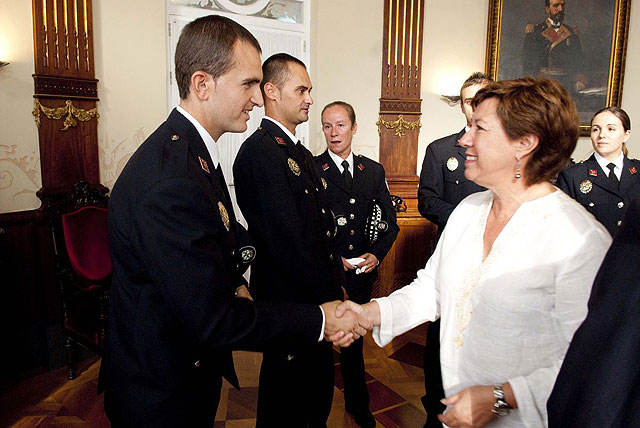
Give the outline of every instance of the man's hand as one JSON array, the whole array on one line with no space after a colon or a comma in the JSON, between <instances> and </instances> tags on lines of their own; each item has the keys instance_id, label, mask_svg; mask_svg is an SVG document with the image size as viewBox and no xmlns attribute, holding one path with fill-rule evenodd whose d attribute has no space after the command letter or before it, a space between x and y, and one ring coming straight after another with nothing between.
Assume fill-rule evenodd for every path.
<instances>
[{"instance_id":1,"label":"man's hand","mask_svg":"<svg viewBox=\"0 0 640 428\"><path fill-rule=\"evenodd\" d=\"M237 287L235 291L235 296L238 298L245 298L251 300L249 301L253 301L253 299L245 285L244 285Z\"/></svg>"},{"instance_id":2,"label":"man's hand","mask_svg":"<svg viewBox=\"0 0 640 428\"><path fill-rule=\"evenodd\" d=\"M364 260L364 261L357 265L357 267L363 269L364 267L364 273L369 273L375 269L379 262L376 256L370 253L366 253L358 257L365 259Z\"/></svg>"},{"instance_id":3,"label":"man's hand","mask_svg":"<svg viewBox=\"0 0 640 428\"><path fill-rule=\"evenodd\" d=\"M335 311L341 303L340 301L334 301L325 303L321 305L325 315L325 326L324 335L326 340L330 341L339 346L347 346L360 337L365 335L372 327L367 318L362 316L357 313L352 311L346 313Z\"/></svg>"},{"instance_id":4,"label":"man's hand","mask_svg":"<svg viewBox=\"0 0 640 428\"><path fill-rule=\"evenodd\" d=\"M493 386L487 385L477 385L465 389L451 396L444 398L441 402L449 407L445 413L438 416L439 420L443 423L452 428L464 427L475 428L482 428L497 416L491 410L495 401L493 393Z\"/></svg>"}]
</instances>

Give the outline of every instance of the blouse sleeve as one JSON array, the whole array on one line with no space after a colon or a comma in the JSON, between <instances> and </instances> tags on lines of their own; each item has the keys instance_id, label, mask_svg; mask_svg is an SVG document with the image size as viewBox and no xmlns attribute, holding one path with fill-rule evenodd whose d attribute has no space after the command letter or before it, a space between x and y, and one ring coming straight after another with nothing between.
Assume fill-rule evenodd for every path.
<instances>
[{"instance_id":1,"label":"blouse sleeve","mask_svg":"<svg viewBox=\"0 0 640 428\"><path fill-rule=\"evenodd\" d=\"M539 368L528 374L516 377L508 380L514 392L522 422L528 427L540 427L547 426L547 418L546 403L549 397L570 342L574 333L587 315L587 303L593 281L612 239L604 231L594 230L582 240L574 253L568 257L562 264L555 280L555 301L552 315L560 333L559 338L563 343L563 352L551 366Z\"/></svg>"},{"instance_id":2,"label":"blouse sleeve","mask_svg":"<svg viewBox=\"0 0 640 428\"><path fill-rule=\"evenodd\" d=\"M381 323L379 327L374 327L372 333L373 340L381 347L386 345L395 337L427 321L433 321L439 318L439 291L435 279L441 252L441 244L444 240L446 229L439 241L433 254L429 259L425 267L417 272L417 277L409 284L397 290L387 297L372 299L378 302L380 309Z\"/></svg>"}]
</instances>

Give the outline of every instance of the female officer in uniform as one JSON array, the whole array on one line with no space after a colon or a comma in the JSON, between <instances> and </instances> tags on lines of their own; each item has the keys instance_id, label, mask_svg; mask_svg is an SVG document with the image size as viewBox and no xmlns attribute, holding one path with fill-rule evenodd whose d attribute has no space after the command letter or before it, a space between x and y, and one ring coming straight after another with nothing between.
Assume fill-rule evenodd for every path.
<instances>
[{"instance_id":1,"label":"female officer in uniform","mask_svg":"<svg viewBox=\"0 0 640 428\"><path fill-rule=\"evenodd\" d=\"M591 121L591 140L595 153L587 160L568 167L561 172L557 181L557 186L580 203L600 221L614 237L617 232L626 209L632 199L640 196L640 161L627 158L628 151L625 144L631 135L631 126L630 119L625 111L617 107L607 107L596 112Z\"/></svg>"}]
</instances>

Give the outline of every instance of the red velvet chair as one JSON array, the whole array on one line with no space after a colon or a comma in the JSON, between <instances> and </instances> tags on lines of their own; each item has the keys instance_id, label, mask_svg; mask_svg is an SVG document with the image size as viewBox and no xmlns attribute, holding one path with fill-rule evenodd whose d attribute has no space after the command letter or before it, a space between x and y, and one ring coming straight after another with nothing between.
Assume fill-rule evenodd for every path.
<instances>
[{"instance_id":1,"label":"red velvet chair","mask_svg":"<svg viewBox=\"0 0 640 428\"><path fill-rule=\"evenodd\" d=\"M111 262L108 245L107 208L108 197L106 188L83 181L76 184L70 192L49 195L42 200L49 203L44 208L52 227L56 263L56 273L61 297L62 329L67 353L68 373L69 380L75 378L75 345L78 344L100 355L104 345L107 317L108 296L111 280Z\"/></svg>"}]
</instances>

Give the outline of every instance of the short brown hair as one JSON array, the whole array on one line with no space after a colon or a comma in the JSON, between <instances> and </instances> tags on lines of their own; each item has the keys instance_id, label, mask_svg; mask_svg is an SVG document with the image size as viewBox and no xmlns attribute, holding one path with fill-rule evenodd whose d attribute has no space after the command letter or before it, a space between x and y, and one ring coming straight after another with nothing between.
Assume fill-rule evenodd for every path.
<instances>
[{"instance_id":1,"label":"short brown hair","mask_svg":"<svg viewBox=\"0 0 640 428\"><path fill-rule=\"evenodd\" d=\"M460 97L462 98L462 91L466 88L475 85L484 85L494 80L484 73L480 72L475 72L467 78L463 84L460 89ZM465 100L461 100L462 103Z\"/></svg>"},{"instance_id":2,"label":"short brown hair","mask_svg":"<svg viewBox=\"0 0 640 428\"><path fill-rule=\"evenodd\" d=\"M497 114L507 135L514 140L530 134L539 137L539 142L525 168L523 177L528 185L534 184L554 178L566 165L576 145L579 135L579 120L576 107L567 90L556 80L527 77L513 80L506 80L490 83L476 94L472 102L474 108L487 99L498 99Z\"/></svg>"},{"instance_id":3,"label":"short brown hair","mask_svg":"<svg viewBox=\"0 0 640 428\"><path fill-rule=\"evenodd\" d=\"M321 118L324 113L326 109L336 106L340 106L344 108L346 111L351 122L352 126L357 123L356 122L356 115L354 110L352 106L349 104L343 101L335 101L326 105L323 109L321 113Z\"/></svg>"},{"instance_id":4,"label":"short brown hair","mask_svg":"<svg viewBox=\"0 0 640 428\"><path fill-rule=\"evenodd\" d=\"M264 96L264 86L268 81L279 89L281 89L290 76L288 65L290 63L295 63L300 65L306 70L305 64L300 60L286 53L278 53L271 56L264 62L262 67L263 75L263 81L259 84Z\"/></svg>"},{"instance_id":5,"label":"short brown hair","mask_svg":"<svg viewBox=\"0 0 640 428\"><path fill-rule=\"evenodd\" d=\"M239 40L245 41L254 47L261 53L261 49L259 43L253 35L245 28L231 19L217 15L209 15L197 19L186 25L182 31L176 48L175 59L175 65L176 81L181 99L186 99L189 93L190 79L194 72L201 70L209 74L215 79L225 74L233 65L233 50L235 43Z\"/></svg>"}]
</instances>

